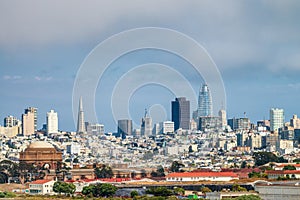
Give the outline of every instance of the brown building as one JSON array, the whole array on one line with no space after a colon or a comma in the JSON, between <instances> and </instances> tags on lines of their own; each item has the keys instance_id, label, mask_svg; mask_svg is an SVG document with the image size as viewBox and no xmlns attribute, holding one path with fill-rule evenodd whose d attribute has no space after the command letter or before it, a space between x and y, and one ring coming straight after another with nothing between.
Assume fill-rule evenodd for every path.
<instances>
[{"instance_id":1,"label":"brown building","mask_svg":"<svg viewBox=\"0 0 300 200\"><path fill-rule=\"evenodd\" d=\"M62 162L62 152L58 151L52 144L42 141L32 142L23 152L20 152L20 162L25 162L30 164L34 164L37 166L43 167L47 169L56 169L57 165L57 164Z\"/></svg>"}]
</instances>

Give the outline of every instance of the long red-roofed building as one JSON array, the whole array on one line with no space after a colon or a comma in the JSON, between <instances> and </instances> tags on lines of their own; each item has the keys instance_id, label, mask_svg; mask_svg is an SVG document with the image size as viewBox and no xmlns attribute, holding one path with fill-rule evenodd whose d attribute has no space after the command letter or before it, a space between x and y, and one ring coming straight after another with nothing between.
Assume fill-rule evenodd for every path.
<instances>
[{"instance_id":1,"label":"long red-roofed building","mask_svg":"<svg viewBox=\"0 0 300 200\"><path fill-rule=\"evenodd\" d=\"M177 172L175 173L171 173L166 176L166 180L170 182L185 181L226 181L237 180L239 179L238 175L232 172Z\"/></svg>"}]
</instances>

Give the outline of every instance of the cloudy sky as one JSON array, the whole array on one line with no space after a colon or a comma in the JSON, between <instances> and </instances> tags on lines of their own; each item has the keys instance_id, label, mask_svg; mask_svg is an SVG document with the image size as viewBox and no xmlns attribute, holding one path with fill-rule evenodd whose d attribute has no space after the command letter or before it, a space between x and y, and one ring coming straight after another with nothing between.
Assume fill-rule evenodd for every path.
<instances>
[{"instance_id":1,"label":"cloudy sky","mask_svg":"<svg viewBox=\"0 0 300 200\"><path fill-rule=\"evenodd\" d=\"M226 93L226 105L228 117L242 117L244 112L253 121L269 118L269 108L274 107L284 108L286 121L294 114L300 114L298 103L300 99L300 30L299 19L300 2L296 0L242 1L227 1L222 4L218 1L163 1L159 0L155 1L100 1L9 1L1 0L0 5L0 79L1 91L0 120L9 114L20 118L26 107L33 106L39 108L39 127L45 122L46 112L53 108L59 115L59 127L63 130L75 130L72 102L74 84L80 68L89 54L102 42L113 35L130 29L146 27L155 27L171 29L186 35L202 45L220 71ZM188 82L194 89L198 90L204 78L195 74L190 64L179 56L161 50L141 49L122 56L111 64L98 85L95 94L91 94L95 100L94 108L99 122L105 124L107 131L115 131L116 127L111 107L112 91L117 83L124 78L128 71L138 66L149 63L157 63L171 67L184 77L183 82ZM146 107L164 119L170 119L170 101L175 98L174 91L167 86L163 87L158 84L149 84L130 92L128 109L133 120L138 124ZM136 72L134 77L145 78L150 74ZM169 81L178 81L178 87L182 84L170 74ZM174 39L174 44L185 46ZM136 84L127 80L127 84ZM117 101L122 102L120 95ZM120 47L116 43L115 50ZM196 109L193 104L192 109Z\"/></svg>"}]
</instances>

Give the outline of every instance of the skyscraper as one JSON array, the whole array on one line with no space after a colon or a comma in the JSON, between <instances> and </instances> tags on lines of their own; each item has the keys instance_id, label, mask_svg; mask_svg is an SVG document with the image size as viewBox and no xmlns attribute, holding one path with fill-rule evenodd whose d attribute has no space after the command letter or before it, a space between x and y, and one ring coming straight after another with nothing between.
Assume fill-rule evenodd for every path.
<instances>
[{"instance_id":1,"label":"skyscraper","mask_svg":"<svg viewBox=\"0 0 300 200\"><path fill-rule=\"evenodd\" d=\"M121 119L123 120L118 120L118 134L122 137L120 138L125 139L127 135L132 135L132 120L126 119Z\"/></svg>"},{"instance_id":2,"label":"skyscraper","mask_svg":"<svg viewBox=\"0 0 300 200\"><path fill-rule=\"evenodd\" d=\"M284 111L283 109L275 108L271 108L270 111L270 130L273 131L278 131L278 129L283 127L284 125Z\"/></svg>"},{"instance_id":3,"label":"skyscraper","mask_svg":"<svg viewBox=\"0 0 300 200\"><path fill-rule=\"evenodd\" d=\"M37 108L31 107L27 107L29 108L25 109L25 113L26 115L29 111L30 112L34 114L34 131L37 131Z\"/></svg>"},{"instance_id":4,"label":"skyscraper","mask_svg":"<svg viewBox=\"0 0 300 200\"><path fill-rule=\"evenodd\" d=\"M47 112L46 118L47 124L47 134L54 133L58 133L58 117L57 112L54 112L54 110L50 110L50 112Z\"/></svg>"},{"instance_id":5,"label":"skyscraper","mask_svg":"<svg viewBox=\"0 0 300 200\"><path fill-rule=\"evenodd\" d=\"M147 113L147 109L145 109L145 114L143 118L142 117L141 128L141 136L143 136L150 137L148 136L152 135L152 121L151 117L149 117Z\"/></svg>"},{"instance_id":6,"label":"skyscraper","mask_svg":"<svg viewBox=\"0 0 300 200\"><path fill-rule=\"evenodd\" d=\"M78 114L77 129L77 133L84 133L86 132L84 118L84 113L83 108L82 97L80 97L79 104Z\"/></svg>"},{"instance_id":7,"label":"skyscraper","mask_svg":"<svg viewBox=\"0 0 300 200\"><path fill-rule=\"evenodd\" d=\"M175 98L175 101L172 101L172 120L174 123L174 129L176 130L180 128L188 130L189 129L190 117L190 101L186 100L186 98L185 97L181 97L179 98Z\"/></svg>"},{"instance_id":8,"label":"skyscraper","mask_svg":"<svg viewBox=\"0 0 300 200\"><path fill-rule=\"evenodd\" d=\"M207 84L203 84L202 87L199 92L198 103L198 119L199 117L208 116L213 116L213 110L212 99L210 91Z\"/></svg>"}]
</instances>

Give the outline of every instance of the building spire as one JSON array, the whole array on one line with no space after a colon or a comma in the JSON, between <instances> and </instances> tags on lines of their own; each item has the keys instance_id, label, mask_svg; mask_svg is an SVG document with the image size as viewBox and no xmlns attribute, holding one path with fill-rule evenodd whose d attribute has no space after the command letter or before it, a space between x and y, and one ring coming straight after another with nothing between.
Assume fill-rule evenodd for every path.
<instances>
[{"instance_id":1,"label":"building spire","mask_svg":"<svg viewBox=\"0 0 300 200\"><path fill-rule=\"evenodd\" d=\"M81 95L79 102L78 116L77 127L77 133L84 133L86 132L85 127L84 116L83 105L82 101L82 97Z\"/></svg>"}]
</instances>

